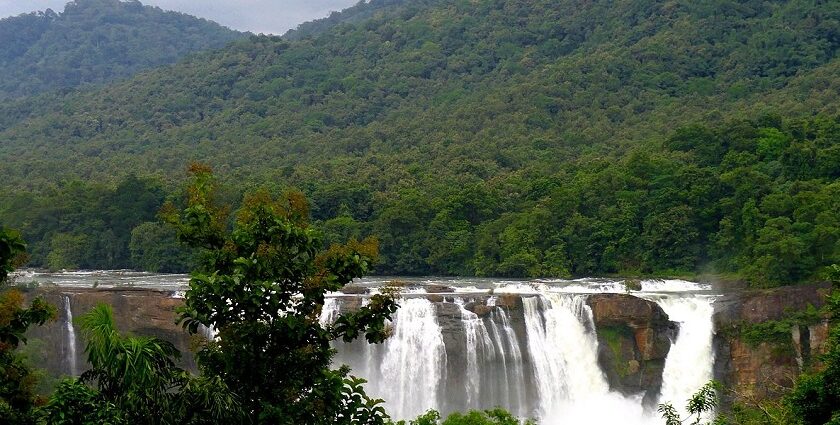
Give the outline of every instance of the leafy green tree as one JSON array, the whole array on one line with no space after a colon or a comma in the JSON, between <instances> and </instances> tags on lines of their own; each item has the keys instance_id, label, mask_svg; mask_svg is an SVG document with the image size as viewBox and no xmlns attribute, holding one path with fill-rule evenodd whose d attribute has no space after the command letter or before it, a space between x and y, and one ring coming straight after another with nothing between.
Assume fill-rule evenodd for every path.
<instances>
[{"instance_id":1,"label":"leafy green tree","mask_svg":"<svg viewBox=\"0 0 840 425\"><path fill-rule=\"evenodd\" d=\"M453 413L443 420L437 411L431 410L413 420L407 421L399 421L394 425L536 425L535 421L518 419L508 412L499 408L485 411L471 411L465 414L457 413Z\"/></svg>"},{"instance_id":2,"label":"leafy green tree","mask_svg":"<svg viewBox=\"0 0 840 425\"><path fill-rule=\"evenodd\" d=\"M55 315L54 308L41 298L36 298L25 309L23 295L18 291L6 287L9 275L25 258L25 245L19 234L0 226L0 422L12 424L29 424L35 422L34 409L43 402L36 394L36 376L17 351L20 344L26 344L25 332L29 327L43 325Z\"/></svg>"},{"instance_id":3,"label":"leafy green tree","mask_svg":"<svg viewBox=\"0 0 840 425\"><path fill-rule=\"evenodd\" d=\"M713 381L708 383L691 396L686 405L685 410L688 415L686 418L681 418L679 413L675 407L669 403L660 404L657 409L665 421L665 425L681 425L687 422L692 425L700 425L705 420L704 415L714 413L719 401L717 393L720 387L717 382Z\"/></svg>"},{"instance_id":4,"label":"leafy green tree","mask_svg":"<svg viewBox=\"0 0 840 425\"><path fill-rule=\"evenodd\" d=\"M239 402L230 392L224 382L216 378L194 377L174 364L180 354L171 343L152 337L123 336L116 328L111 307L107 305L99 305L79 318L82 335L87 341L85 351L90 368L78 379L62 382L41 412L47 423L66 424L85 424L100 423L123 424L190 424L239 423L243 417Z\"/></svg>"},{"instance_id":5,"label":"leafy green tree","mask_svg":"<svg viewBox=\"0 0 840 425\"><path fill-rule=\"evenodd\" d=\"M112 425L123 425L129 423L124 416L123 412L112 403L103 399L100 393L81 382L75 379L69 379L59 383L49 401L39 412L40 418L47 423L53 425L91 425L95 424Z\"/></svg>"},{"instance_id":6,"label":"leafy green tree","mask_svg":"<svg viewBox=\"0 0 840 425\"><path fill-rule=\"evenodd\" d=\"M193 261L194 253L187 249L177 241L174 230L166 224L153 222L145 222L136 226L131 232L131 238L129 244L129 249L133 268L146 271L159 272L181 272L189 269Z\"/></svg>"},{"instance_id":7,"label":"leafy green tree","mask_svg":"<svg viewBox=\"0 0 840 425\"><path fill-rule=\"evenodd\" d=\"M199 269L192 274L181 315L185 327L195 334L199 325L216 328L220 337L202 348L197 357L204 375L221 379L240 399L249 421L287 424L382 423L387 416L378 401L366 398L358 380L350 379L347 368L331 369L330 363L335 351L328 344L335 339L350 341L362 335L371 343L382 342L387 335L385 323L398 306L391 295L377 295L371 298L370 304L353 313L342 314L332 325L322 326L318 319L326 292L335 291L367 271L376 253L375 241L351 242L322 249L320 235L309 223L305 197L292 191L277 200L263 190L246 196L231 225L228 216L229 208L214 203L215 181L208 167L196 164L191 167L192 180L185 209L179 212L171 205L164 209L163 216L176 226L181 240L203 250Z\"/></svg>"}]
</instances>

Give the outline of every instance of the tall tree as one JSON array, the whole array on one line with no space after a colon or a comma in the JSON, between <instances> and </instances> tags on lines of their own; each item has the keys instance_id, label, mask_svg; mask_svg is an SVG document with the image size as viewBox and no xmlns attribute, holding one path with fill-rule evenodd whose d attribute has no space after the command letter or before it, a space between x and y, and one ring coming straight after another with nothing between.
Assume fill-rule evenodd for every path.
<instances>
[{"instance_id":1,"label":"tall tree","mask_svg":"<svg viewBox=\"0 0 840 425\"><path fill-rule=\"evenodd\" d=\"M234 219L229 220L230 207L214 203L215 181L209 167L196 164L189 168L193 178L185 208L179 212L170 203L162 212L165 219L176 226L181 240L203 250L199 268L192 275L181 314L185 327L195 334L201 326L218 329L218 338L202 348L197 358L204 374L221 378L242 401L250 422L289 424L382 423L387 416L378 401L369 399L363 392L359 380L349 377L347 368L331 369L334 352L329 343L337 338L349 342L363 334L370 343L382 342L387 335L385 323L398 307L392 295L374 295L368 304L355 312L342 314L333 324L321 325L318 318L328 291L336 291L368 270L376 255L376 241L355 241L323 249L320 234L308 224L307 200L298 192L290 192L276 199L263 190L246 196Z\"/></svg>"}]
</instances>

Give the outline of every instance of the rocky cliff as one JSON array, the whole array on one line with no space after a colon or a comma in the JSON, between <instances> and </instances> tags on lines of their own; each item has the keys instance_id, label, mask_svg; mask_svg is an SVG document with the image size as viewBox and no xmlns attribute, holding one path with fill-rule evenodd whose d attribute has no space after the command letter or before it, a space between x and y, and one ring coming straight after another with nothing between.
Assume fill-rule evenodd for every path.
<instances>
[{"instance_id":1,"label":"rocky cliff","mask_svg":"<svg viewBox=\"0 0 840 425\"><path fill-rule=\"evenodd\" d=\"M597 294L589 297L587 301L592 310L599 341L599 362L612 388L626 395L644 394L644 404L650 405L656 402L662 383L662 374L667 356L678 332L678 324L669 320L668 316L656 303L626 294Z\"/></svg>"},{"instance_id":2,"label":"rocky cliff","mask_svg":"<svg viewBox=\"0 0 840 425\"><path fill-rule=\"evenodd\" d=\"M803 315L807 311L815 312L824 305L826 296L830 288L829 284L812 284L757 291L743 291L727 295L717 300L714 318L716 332L714 342L716 354L715 377L726 386L725 402L750 402L757 399L777 396L792 385L797 376L808 367L818 367L819 356L827 339L828 323L817 314Z\"/></svg>"},{"instance_id":3,"label":"rocky cliff","mask_svg":"<svg viewBox=\"0 0 840 425\"><path fill-rule=\"evenodd\" d=\"M86 369L83 339L77 325L73 334L69 332L67 326L68 320L74 320L100 303L111 305L114 311L115 321L120 331L134 335L153 336L172 342L183 354L179 365L189 369L196 369L190 348L192 338L176 323L177 317L174 309L182 303L182 299L173 298L173 292L142 289L86 289L48 288L26 293L29 298L39 295L45 298L57 308L57 318L43 327L32 327L27 335L31 345L41 348L35 360L38 367L45 369L50 376L56 377L67 375L73 370L81 372ZM71 356L71 347L75 343L75 356ZM74 333L75 341L69 340ZM68 316L68 304L71 317Z\"/></svg>"}]
</instances>

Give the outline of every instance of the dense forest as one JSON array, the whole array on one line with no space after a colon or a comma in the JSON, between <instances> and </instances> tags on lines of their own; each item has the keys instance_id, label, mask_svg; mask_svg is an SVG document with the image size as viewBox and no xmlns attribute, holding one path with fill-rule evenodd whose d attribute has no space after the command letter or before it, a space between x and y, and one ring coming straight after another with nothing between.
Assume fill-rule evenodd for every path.
<instances>
[{"instance_id":1,"label":"dense forest","mask_svg":"<svg viewBox=\"0 0 840 425\"><path fill-rule=\"evenodd\" d=\"M218 48L245 35L211 22L180 13L168 12L133 1L124 2L116 0L76 0L68 3L61 14L50 9L0 20L0 75L0 98L20 97L48 91L103 83L132 76L140 71L176 62L187 54L206 49Z\"/></svg>"},{"instance_id":2,"label":"dense forest","mask_svg":"<svg viewBox=\"0 0 840 425\"><path fill-rule=\"evenodd\" d=\"M838 92L840 12L831 2L809 1L531 1L419 1L365 3L285 38L254 36L213 52L196 54L164 70L151 71L95 91L21 99L0 104L0 172L6 183L0 190L0 222L22 230L30 245L34 267L129 267L172 271L186 268L191 255L180 254L171 232L156 222L156 211L181 180L186 164L194 160L211 164L227 188L224 196L234 202L260 185L278 192L294 186L311 198L313 217L331 241L374 234L381 242L379 273L526 276L557 276L625 273L642 274L723 273L746 278L762 286L807 280L840 257Z\"/></svg>"}]
</instances>

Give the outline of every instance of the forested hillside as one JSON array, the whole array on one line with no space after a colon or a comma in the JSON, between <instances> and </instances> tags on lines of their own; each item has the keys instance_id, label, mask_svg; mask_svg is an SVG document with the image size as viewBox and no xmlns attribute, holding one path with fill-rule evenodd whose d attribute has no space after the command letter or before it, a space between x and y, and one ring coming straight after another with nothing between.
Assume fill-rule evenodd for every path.
<instances>
[{"instance_id":1,"label":"forested hillside","mask_svg":"<svg viewBox=\"0 0 840 425\"><path fill-rule=\"evenodd\" d=\"M0 98L19 97L56 89L66 89L88 84L97 84L131 76L142 70L175 62L191 52L220 47L244 35L203 19L146 6L137 1L99 0L77 0L68 3L61 14L49 9L0 20L0 94Z\"/></svg>"},{"instance_id":2,"label":"forested hillside","mask_svg":"<svg viewBox=\"0 0 840 425\"><path fill-rule=\"evenodd\" d=\"M85 228L109 228L96 201L79 201L73 191L85 187L118 193L117 185L131 173L156 179L166 193L190 160L207 161L228 184L231 199L256 186L301 188L313 201L313 213L331 240L370 234L381 238L381 273L541 276L708 271L739 274L764 285L808 280L838 257L837 177L840 10L829 1L526 1L518 0L452 1L419 0L374 6L369 18L329 24L298 40L257 36L97 91L61 97L46 95L0 105L0 173L8 183L0 192L0 206L81 204L72 219L50 220L53 215L1 206L0 218L32 240L35 264L62 265L56 247L86 247L85 253L72 253L76 267L141 266L142 258L105 264L93 245L62 243L73 236L100 239ZM120 235L121 257L130 258L126 235ZM153 207L130 224L153 221ZM365 5L358 5L354 16L363 16ZM767 263L780 256L791 261Z\"/></svg>"}]
</instances>

